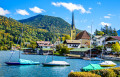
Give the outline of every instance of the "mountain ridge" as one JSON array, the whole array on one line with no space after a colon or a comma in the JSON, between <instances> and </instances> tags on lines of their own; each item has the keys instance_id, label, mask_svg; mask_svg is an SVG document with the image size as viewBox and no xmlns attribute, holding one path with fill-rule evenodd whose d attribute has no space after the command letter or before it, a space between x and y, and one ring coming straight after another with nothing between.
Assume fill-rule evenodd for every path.
<instances>
[{"instance_id":1,"label":"mountain ridge","mask_svg":"<svg viewBox=\"0 0 120 77\"><path fill-rule=\"evenodd\" d=\"M117 31L118 35L119 37L120 35L120 29Z\"/></svg>"},{"instance_id":2,"label":"mountain ridge","mask_svg":"<svg viewBox=\"0 0 120 77\"><path fill-rule=\"evenodd\" d=\"M53 32L63 34L70 34L71 30L70 32L71 28L71 25L63 19L59 17L57 17L45 15L38 14L38 15L31 17L26 19L18 20L19 22L24 23L28 25L33 26L37 28L45 29L49 31L49 32ZM77 32L78 33L81 31L77 29L76 28Z\"/></svg>"}]
</instances>

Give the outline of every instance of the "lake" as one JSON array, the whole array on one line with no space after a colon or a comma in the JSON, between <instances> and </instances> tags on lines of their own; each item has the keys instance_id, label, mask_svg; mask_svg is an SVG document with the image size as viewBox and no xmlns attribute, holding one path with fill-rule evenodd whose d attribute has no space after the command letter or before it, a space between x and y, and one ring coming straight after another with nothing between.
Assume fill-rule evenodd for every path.
<instances>
[{"instance_id":1,"label":"lake","mask_svg":"<svg viewBox=\"0 0 120 77\"><path fill-rule=\"evenodd\" d=\"M88 65L90 63L99 63L103 61L91 61L79 59L66 59L66 57L58 56L53 56L53 59L57 61L65 61L71 64L69 65L71 66L58 67L60 66L54 67L44 67L42 64L38 65L25 65L13 66L9 66L4 63L4 62L8 61L12 53L9 51L0 51L0 77L67 77L70 72L72 71L70 70L76 71L80 71L80 67L81 68ZM40 61L40 63L48 62L52 61L52 56L48 55L50 56L40 55L25 55L21 54L21 57L22 59L26 59L36 61ZM15 51L15 52L11 60L12 61L17 61L18 59L18 51ZM117 62L117 66L120 66L120 62L114 61L116 64Z\"/></svg>"}]
</instances>

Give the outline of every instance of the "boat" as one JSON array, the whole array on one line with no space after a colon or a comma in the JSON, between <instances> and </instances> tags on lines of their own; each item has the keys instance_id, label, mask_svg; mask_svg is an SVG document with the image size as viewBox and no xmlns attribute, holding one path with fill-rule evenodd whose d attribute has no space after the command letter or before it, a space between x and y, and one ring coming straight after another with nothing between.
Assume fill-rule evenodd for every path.
<instances>
[{"instance_id":1,"label":"boat","mask_svg":"<svg viewBox=\"0 0 120 77\"><path fill-rule=\"evenodd\" d=\"M94 58L89 59L92 61L103 61L103 59L96 57Z\"/></svg>"},{"instance_id":2,"label":"boat","mask_svg":"<svg viewBox=\"0 0 120 77\"><path fill-rule=\"evenodd\" d=\"M45 66L70 66L70 64L64 61L51 61L53 62L45 63L41 63Z\"/></svg>"},{"instance_id":3,"label":"boat","mask_svg":"<svg viewBox=\"0 0 120 77\"><path fill-rule=\"evenodd\" d=\"M117 64L111 61L104 61L106 62L99 63L101 67L113 67L117 65Z\"/></svg>"},{"instance_id":4,"label":"boat","mask_svg":"<svg viewBox=\"0 0 120 77\"><path fill-rule=\"evenodd\" d=\"M98 64L89 64L89 65L80 69L82 71L89 72L87 71L95 70L99 70L104 68L102 67Z\"/></svg>"},{"instance_id":5,"label":"boat","mask_svg":"<svg viewBox=\"0 0 120 77\"><path fill-rule=\"evenodd\" d=\"M8 62L5 62L7 65L37 65L40 64L40 62L35 62L31 60L21 59L21 54L19 49L19 60L17 62L11 62L10 60L11 60L12 57L15 51L15 47L14 50L12 52L11 56L10 57ZM19 40L20 40L21 37L21 42L22 42L22 34L23 34L23 28L22 28L22 34L20 34L20 36L17 42L18 45ZM20 45L20 48L21 48L21 45ZM16 45L17 46L17 45Z\"/></svg>"},{"instance_id":6,"label":"boat","mask_svg":"<svg viewBox=\"0 0 120 77\"><path fill-rule=\"evenodd\" d=\"M5 62L6 64L11 65L36 65L41 64L39 62L35 62L31 60L19 59L19 61L17 62Z\"/></svg>"},{"instance_id":7,"label":"boat","mask_svg":"<svg viewBox=\"0 0 120 77\"><path fill-rule=\"evenodd\" d=\"M92 58L86 57L82 58L85 60L90 60Z\"/></svg>"}]
</instances>

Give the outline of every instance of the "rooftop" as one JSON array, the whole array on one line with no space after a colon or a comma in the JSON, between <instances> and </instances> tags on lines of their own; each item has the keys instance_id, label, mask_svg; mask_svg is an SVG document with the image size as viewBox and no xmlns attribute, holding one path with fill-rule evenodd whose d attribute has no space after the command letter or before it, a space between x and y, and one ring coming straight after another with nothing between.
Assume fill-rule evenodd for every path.
<instances>
[{"instance_id":1,"label":"rooftop","mask_svg":"<svg viewBox=\"0 0 120 77\"><path fill-rule=\"evenodd\" d=\"M50 41L37 41L37 43L50 43Z\"/></svg>"},{"instance_id":2,"label":"rooftop","mask_svg":"<svg viewBox=\"0 0 120 77\"><path fill-rule=\"evenodd\" d=\"M89 50L93 48L76 48L72 50L69 51L80 51L84 52Z\"/></svg>"},{"instance_id":3,"label":"rooftop","mask_svg":"<svg viewBox=\"0 0 120 77\"><path fill-rule=\"evenodd\" d=\"M87 31L83 31L79 33L76 35L76 40L81 39L90 39L90 36Z\"/></svg>"},{"instance_id":4,"label":"rooftop","mask_svg":"<svg viewBox=\"0 0 120 77\"><path fill-rule=\"evenodd\" d=\"M73 43L77 44L76 43L80 44L80 40L65 40L64 43L72 43L75 44Z\"/></svg>"}]
</instances>

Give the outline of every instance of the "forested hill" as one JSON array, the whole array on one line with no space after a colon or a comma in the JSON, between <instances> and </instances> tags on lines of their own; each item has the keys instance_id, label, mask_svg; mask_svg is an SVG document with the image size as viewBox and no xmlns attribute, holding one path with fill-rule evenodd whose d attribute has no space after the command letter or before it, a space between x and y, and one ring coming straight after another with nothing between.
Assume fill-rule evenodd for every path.
<instances>
[{"instance_id":1,"label":"forested hill","mask_svg":"<svg viewBox=\"0 0 120 77\"><path fill-rule=\"evenodd\" d=\"M71 28L70 24L61 18L60 17L56 17L44 15L39 14L39 15L31 17L27 19L19 20L19 22L23 23L27 23L25 24L29 25L39 28L48 30L50 32L60 33L65 34L70 34L70 30ZM77 33L81 31L77 29Z\"/></svg>"},{"instance_id":2,"label":"forested hill","mask_svg":"<svg viewBox=\"0 0 120 77\"><path fill-rule=\"evenodd\" d=\"M8 18L4 16L0 16L0 50L3 50L10 49L12 45L16 44L20 35L22 32L22 26L23 28L23 39L22 44L24 47L24 43L27 42L35 43L37 40L41 40L45 41L43 40L49 41L47 40L51 41L54 40L55 42L55 39L59 37L58 34L50 32L46 31L48 30L38 28L28 25L24 25L21 23L11 18Z\"/></svg>"}]
</instances>

